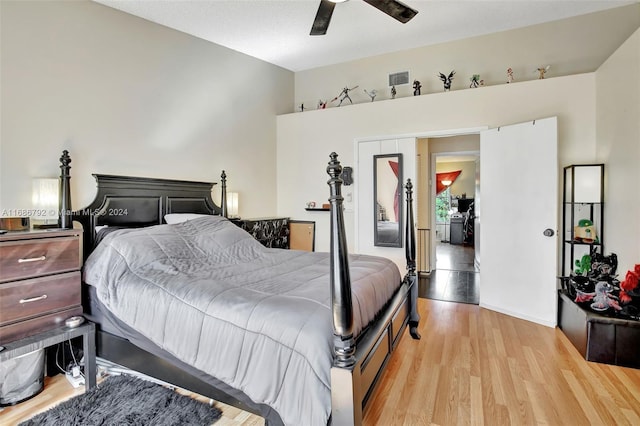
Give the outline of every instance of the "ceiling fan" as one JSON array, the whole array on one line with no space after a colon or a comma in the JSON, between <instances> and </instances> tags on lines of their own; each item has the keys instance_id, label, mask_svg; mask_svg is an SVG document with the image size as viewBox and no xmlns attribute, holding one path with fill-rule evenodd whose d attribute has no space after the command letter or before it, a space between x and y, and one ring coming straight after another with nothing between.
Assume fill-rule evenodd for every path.
<instances>
[{"instance_id":1,"label":"ceiling fan","mask_svg":"<svg viewBox=\"0 0 640 426\"><path fill-rule=\"evenodd\" d=\"M402 23L405 23L412 19L418 12L399 1L393 0L363 0L367 3L383 12ZM342 2L347 0L320 0L320 4L311 30L310 35L322 35L326 34L336 3Z\"/></svg>"}]
</instances>

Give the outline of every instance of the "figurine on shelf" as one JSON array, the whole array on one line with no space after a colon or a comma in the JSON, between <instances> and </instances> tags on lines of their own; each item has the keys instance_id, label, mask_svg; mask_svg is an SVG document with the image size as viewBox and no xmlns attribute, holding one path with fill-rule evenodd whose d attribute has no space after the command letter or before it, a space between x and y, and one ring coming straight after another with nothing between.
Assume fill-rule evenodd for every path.
<instances>
[{"instance_id":1,"label":"figurine on shelf","mask_svg":"<svg viewBox=\"0 0 640 426\"><path fill-rule=\"evenodd\" d=\"M349 92L357 88L359 86L356 86L352 88L344 87L340 94L330 101L333 102L339 99L340 99L338 106L342 106L341 105L345 99L348 99L351 104L353 103L349 95Z\"/></svg>"},{"instance_id":2,"label":"figurine on shelf","mask_svg":"<svg viewBox=\"0 0 640 426\"><path fill-rule=\"evenodd\" d=\"M605 311L611 307L618 311L622 309L619 304L617 298L611 294L613 290L613 285L603 281L597 283L595 286L595 292L591 293L583 293L578 291L578 294L576 298L576 302L581 302L594 301L590 306L594 311Z\"/></svg>"},{"instance_id":3,"label":"figurine on shelf","mask_svg":"<svg viewBox=\"0 0 640 426\"><path fill-rule=\"evenodd\" d=\"M298 108L298 109L300 112L304 112L305 108L303 102Z\"/></svg>"},{"instance_id":4,"label":"figurine on shelf","mask_svg":"<svg viewBox=\"0 0 640 426\"><path fill-rule=\"evenodd\" d=\"M550 66L550 65L545 66L547 67L541 67L537 68L536 72L538 72L538 79L544 79L545 77L546 72L549 70Z\"/></svg>"},{"instance_id":5,"label":"figurine on shelf","mask_svg":"<svg viewBox=\"0 0 640 426\"><path fill-rule=\"evenodd\" d=\"M327 103L327 101L324 101L320 99L318 102L317 109L326 109Z\"/></svg>"},{"instance_id":6,"label":"figurine on shelf","mask_svg":"<svg viewBox=\"0 0 640 426\"><path fill-rule=\"evenodd\" d=\"M628 270L623 281L620 282L620 301L626 304L633 300L632 296L638 297L638 289L640 286L640 264L635 264L634 269Z\"/></svg>"},{"instance_id":7,"label":"figurine on shelf","mask_svg":"<svg viewBox=\"0 0 640 426\"><path fill-rule=\"evenodd\" d=\"M514 82L513 70L510 66L507 70L507 83L511 83Z\"/></svg>"},{"instance_id":8,"label":"figurine on shelf","mask_svg":"<svg viewBox=\"0 0 640 426\"><path fill-rule=\"evenodd\" d=\"M377 90L375 89L370 90L372 91L367 91L365 88L364 91L371 99L371 101L372 103L377 95Z\"/></svg>"},{"instance_id":9,"label":"figurine on shelf","mask_svg":"<svg viewBox=\"0 0 640 426\"><path fill-rule=\"evenodd\" d=\"M469 87L472 88L476 88L480 86L483 86L484 84L483 80L480 80L480 75L478 74L474 74L470 79L471 83Z\"/></svg>"},{"instance_id":10,"label":"figurine on shelf","mask_svg":"<svg viewBox=\"0 0 640 426\"><path fill-rule=\"evenodd\" d=\"M589 272L591 270L592 258L590 255L585 254L579 259L575 259L575 268L576 266L575 273L577 275L586 276Z\"/></svg>"},{"instance_id":11,"label":"figurine on shelf","mask_svg":"<svg viewBox=\"0 0 640 426\"><path fill-rule=\"evenodd\" d=\"M448 76L443 75L445 74L439 73L439 78L443 81L444 85L444 91L450 91L451 85L453 79L455 74L455 70L452 70Z\"/></svg>"},{"instance_id":12,"label":"figurine on shelf","mask_svg":"<svg viewBox=\"0 0 640 426\"><path fill-rule=\"evenodd\" d=\"M413 85L414 92L413 93L414 96L419 96L421 93L421 88L422 86L419 80L414 80Z\"/></svg>"},{"instance_id":13,"label":"figurine on shelf","mask_svg":"<svg viewBox=\"0 0 640 426\"><path fill-rule=\"evenodd\" d=\"M397 92L395 86L395 85L391 87L391 98L394 99L395 99Z\"/></svg>"}]
</instances>

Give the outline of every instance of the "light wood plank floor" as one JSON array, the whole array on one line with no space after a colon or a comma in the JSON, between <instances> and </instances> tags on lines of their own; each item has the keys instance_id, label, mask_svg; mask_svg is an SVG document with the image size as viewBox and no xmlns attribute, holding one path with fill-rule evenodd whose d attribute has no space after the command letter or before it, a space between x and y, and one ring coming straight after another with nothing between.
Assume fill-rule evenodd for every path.
<instances>
[{"instance_id":1,"label":"light wood plank floor","mask_svg":"<svg viewBox=\"0 0 640 426\"><path fill-rule=\"evenodd\" d=\"M414 341L405 333L365 414L365 425L522 425L537 424L560 425L640 425L640 370L586 362L559 330L516 319L472 305L419 299L421 341ZM64 377L58 376L49 381L43 393L29 401L0 412L0 424L15 424L73 395ZM216 425L263 425L262 419L231 407L221 406L225 417Z\"/></svg>"}]
</instances>

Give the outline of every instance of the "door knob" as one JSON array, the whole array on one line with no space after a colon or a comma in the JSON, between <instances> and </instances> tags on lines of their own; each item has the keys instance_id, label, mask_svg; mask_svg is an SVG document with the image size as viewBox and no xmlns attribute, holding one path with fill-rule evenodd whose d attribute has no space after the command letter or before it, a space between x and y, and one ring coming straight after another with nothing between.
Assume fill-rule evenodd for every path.
<instances>
[{"instance_id":1,"label":"door knob","mask_svg":"<svg viewBox=\"0 0 640 426\"><path fill-rule=\"evenodd\" d=\"M544 230L543 235L544 235L548 237L552 237L554 235L554 231L552 229L548 228Z\"/></svg>"}]
</instances>

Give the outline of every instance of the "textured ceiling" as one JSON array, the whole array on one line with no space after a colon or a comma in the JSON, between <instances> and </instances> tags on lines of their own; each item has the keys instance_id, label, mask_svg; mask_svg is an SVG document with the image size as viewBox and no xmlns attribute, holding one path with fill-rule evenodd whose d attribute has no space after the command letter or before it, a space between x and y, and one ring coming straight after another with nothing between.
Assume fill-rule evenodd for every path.
<instances>
[{"instance_id":1,"label":"textured ceiling","mask_svg":"<svg viewBox=\"0 0 640 426\"><path fill-rule=\"evenodd\" d=\"M630 4L635 1L557 0L553 1L535 0L520 0L498 1L476 0L466 1L402 0L406 4L419 11L418 16L403 25L362 1L352 0L336 5L327 36L308 36L320 0L93 0L100 3L255 57L293 71L300 71L381 54L507 30L575 16Z\"/></svg>"}]
</instances>

